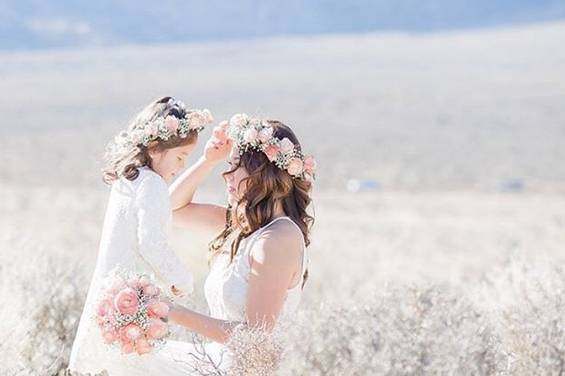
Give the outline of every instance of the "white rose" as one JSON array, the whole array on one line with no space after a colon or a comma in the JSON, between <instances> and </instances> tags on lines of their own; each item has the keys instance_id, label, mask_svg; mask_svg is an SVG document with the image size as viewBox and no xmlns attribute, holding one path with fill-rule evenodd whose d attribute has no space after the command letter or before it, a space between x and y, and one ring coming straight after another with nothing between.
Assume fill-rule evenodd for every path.
<instances>
[{"instance_id":1,"label":"white rose","mask_svg":"<svg viewBox=\"0 0 565 376\"><path fill-rule=\"evenodd\" d=\"M204 116L204 118L207 124L209 124L213 122L213 117L211 113L208 109L204 109L202 112Z\"/></svg>"},{"instance_id":2,"label":"white rose","mask_svg":"<svg viewBox=\"0 0 565 376\"><path fill-rule=\"evenodd\" d=\"M285 154L287 154L291 153L294 149L294 145L289 139L285 137L285 138L281 140L280 144L281 152Z\"/></svg>"},{"instance_id":3,"label":"white rose","mask_svg":"<svg viewBox=\"0 0 565 376\"><path fill-rule=\"evenodd\" d=\"M249 124L254 127L257 127L261 125L261 120L254 118L253 118L249 120Z\"/></svg>"},{"instance_id":4,"label":"white rose","mask_svg":"<svg viewBox=\"0 0 565 376\"><path fill-rule=\"evenodd\" d=\"M142 142L144 135L143 131L139 130L136 130L132 132L130 136L131 140L134 144L139 144Z\"/></svg>"},{"instance_id":5,"label":"white rose","mask_svg":"<svg viewBox=\"0 0 565 376\"><path fill-rule=\"evenodd\" d=\"M258 137L261 142L264 143L268 142L271 138L273 134L273 128L271 127L265 127L267 128L263 128L259 133Z\"/></svg>"},{"instance_id":6,"label":"white rose","mask_svg":"<svg viewBox=\"0 0 565 376\"><path fill-rule=\"evenodd\" d=\"M230 126L237 127L241 127L245 126L248 122L249 121L249 117L245 114L234 114L230 120Z\"/></svg>"},{"instance_id":7,"label":"white rose","mask_svg":"<svg viewBox=\"0 0 565 376\"><path fill-rule=\"evenodd\" d=\"M244 135L244 140L248 143L252 143L256 140L258 135L258 131L254 128L251 128L247 130Z\"/></svg>"}]
</instances>

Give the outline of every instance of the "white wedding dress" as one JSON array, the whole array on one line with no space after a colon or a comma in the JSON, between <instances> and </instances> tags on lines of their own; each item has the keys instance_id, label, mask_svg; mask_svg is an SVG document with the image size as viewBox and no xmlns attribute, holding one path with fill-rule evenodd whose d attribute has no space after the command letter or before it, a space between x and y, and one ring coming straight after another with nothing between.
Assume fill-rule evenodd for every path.
<instances>
[{"instance_id":1,"label":"white wedding dress","mask_svg":"<svg viewBox=\"0 0 565 376\"><path fill-rule=\"evenodd\" d=\"M232 263L229 263L229 253L225 252L216 257L204 286L205 295L209 308L211 317L230 321L245 322L246 318L245 310L250 268L249 253L258 236L270 225L279 220L287 220L294 224L300 233L298 226L288 217L279 217L256 231L241 242L237 253ZM195 360L194 354L201 358L193 343L178 341L168 341L163 348L157 351L153 360L148 366L146 375L163 375L167 376L186 375L199 375L198 369L202 367L202 363ZM308 265L308 259L305 246L303 241L302 266L301 278L297 285L287 291L287 295L278 319L278 324L288 318L298 309L302 293L302 286L304 273ZM205 351L225 374L229 374L230 354L222 344L214 342L204 344Z\"/></svg>"},{"instance_id":2,"label":"white wedding dress","mask_svg":"<svg viewBox=\"0 0 565 376\"><path fill-rule=\"evenodd\" d=\"M110 271L116 267L154 275L157 282L163 286L175 286L185 291L187 295L193 291L193 278L191 273L183 267L181 262L168 244L172 216L167 184L161 177L148 167L141 167L139 176L135 180L119 179L112 186L104 222L96 266L71 353L69 369L76 372L93 374L106 370L111 375L148 375L144 370L145 365L151 361L152 353L142 357L135 355L122 355L119 350L103 343L101 335L93 318L96 311L96 305L101 284Z\"/></svg>"}]
</instances>

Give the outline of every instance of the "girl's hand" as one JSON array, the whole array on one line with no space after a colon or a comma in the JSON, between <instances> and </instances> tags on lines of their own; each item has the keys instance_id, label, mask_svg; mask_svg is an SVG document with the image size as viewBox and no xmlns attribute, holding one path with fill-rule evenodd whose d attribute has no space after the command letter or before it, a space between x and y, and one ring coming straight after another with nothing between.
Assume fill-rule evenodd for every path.
<instances>
[{"instance_id":1,"label":"girl's hand","mask_svg":"<svg viewBox=\"0 0 565 376\"><path fill-rule=\"evenodd\" d=\"M232 147L232 140L228 137L226 132L228 124L227 121L222 121L220 125L214 128L212 137L207 141L204 151L204 156L207 161L212 162L218 162L223 160L227 158L231 151Z\"/></svg>"}]
</instances>

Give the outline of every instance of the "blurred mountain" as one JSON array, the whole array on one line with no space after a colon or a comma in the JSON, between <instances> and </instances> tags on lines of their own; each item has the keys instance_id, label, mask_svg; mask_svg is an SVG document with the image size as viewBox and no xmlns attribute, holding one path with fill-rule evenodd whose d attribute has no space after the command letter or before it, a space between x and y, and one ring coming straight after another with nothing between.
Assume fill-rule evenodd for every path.
<instances>
[{"instance_id":1,"label":"blurred mountain","mask_svg":"<svg viewBox=\"0 0 565 376\"><path fill-rule=\"evenodd\" d=\"M133 1L117 0L79 1L0 0L0 49L27 49L61 47L79 47L105 45L161 43L298 34L341 33L391 30L398 31L420 32L537 22L565 18L565 0L429 0L425 1L407 0L315 0L303 1L247 0L233 1L211 0L163 0L159 1L141 0Z\"/></svg>"}]
</instances>

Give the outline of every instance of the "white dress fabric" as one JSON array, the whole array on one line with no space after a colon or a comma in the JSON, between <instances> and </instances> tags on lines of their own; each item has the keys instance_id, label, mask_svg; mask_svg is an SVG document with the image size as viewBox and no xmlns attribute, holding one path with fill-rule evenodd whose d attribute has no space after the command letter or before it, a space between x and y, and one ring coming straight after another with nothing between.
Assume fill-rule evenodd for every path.
<instances>
[{"instance_id":1,"label":"white dress fabric","mask_svg":"<svg viewBox=\"0 0 565 376\"><path fill-rule=\"evenodd\" d=\"M250 252L254 243L265 229L273 223L279 220L287 220L294 224L299 231L298 226L288 217L279 217L256 231L240 243L238 251L232 263L229 262L230 253L224 252L216 257L204 286L205 295L209 308L211 317L230 321L245 322L246 318L245 306L249 284L250 264ZM163 348L156 352L156 359L147 370L151 374L171 376L182 375L199 375L198 368L202 369L202 363L194 360L193 353L198 358L202 358L191 343L179 341L168 341ZM287 295L277 322L279 323L290 317L298 308L302 293L303 276L308 264L308 259L305 246L303 241L302 266L301 278L297 285L287 291ZM230 354L221 343L211 342L204 344L205 352L225 374L229 374Z\"/></svg>"},{"instance_id":2,"label":"white dress fabric","mask_svg":"<svg viewBox=\"0 0 565 376\"><path fill-rule=\"evenodd\" d=\"M148 167L142 167L138 177L134 180L120 179L113 183L104 221L97 262L71 353L69 369L74 372L95 374L105 370L111 375L148 375L143 370L146 363L151 361L151 353L142 357L135 355L122 355L119 349L104 344L98 328L93 318L95 313L101 284L111 270L118 267L133 271L146 273L154 275L157 283L167 287L174 285L189 294L193 291L193 278L191 273L185 268L168 243L172 216L167 184L160 176Z\"/></svg>"}]
</instances>

